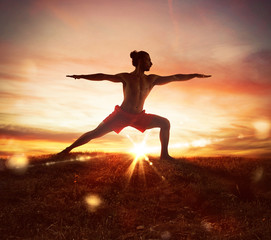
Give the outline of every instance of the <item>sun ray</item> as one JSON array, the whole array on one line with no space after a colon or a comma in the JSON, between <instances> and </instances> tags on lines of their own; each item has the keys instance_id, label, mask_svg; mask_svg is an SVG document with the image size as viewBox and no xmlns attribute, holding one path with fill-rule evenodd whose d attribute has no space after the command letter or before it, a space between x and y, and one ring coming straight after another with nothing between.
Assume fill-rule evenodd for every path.
<instances>
[{"instance_id":1,"label":"sun ray","mask_svg":"<svg viewBox=\"0 0 271 240\"><path fill-rule=\"evenodd\" d=\"M128 185L135 171L136 167L138 167L139 174L143 177L144 182L146 185L146 178L145 173L144 162L147 162L158 176L163 180L165 180L165 178L158 170L155 166L154 167L152 160L151 162L148 156L146 155L153 151L153 149L147 146L146 142L149 135L150 134L146 134L141 142L137 143L127 134L126 135L129 140L130 140L133 145L133 148L128 151L132 154L133 158L132 162L129 167L127 171L128 179Z\"/></svg>"},{"instance_id":2,"label":"sun ray","mask_svg":"<svg viewBox=\"0 0 271 240\"><path fill-rule=\"evenodd\" d=\"M145 183L145 174L144 165L143 161L146 161L150 163L149 158L147 155L148 151L147 144L146 146L146 142L148 135L148 134L145 135L142 141L143 142L137 143L127 134L126 135L127 137L133 145L133 148L128 151L132 154L133 158L132 162L127 171L128 179L128 184L138 164L138 169L140 173L143 177Z\"/></svg>"}]
</instances>

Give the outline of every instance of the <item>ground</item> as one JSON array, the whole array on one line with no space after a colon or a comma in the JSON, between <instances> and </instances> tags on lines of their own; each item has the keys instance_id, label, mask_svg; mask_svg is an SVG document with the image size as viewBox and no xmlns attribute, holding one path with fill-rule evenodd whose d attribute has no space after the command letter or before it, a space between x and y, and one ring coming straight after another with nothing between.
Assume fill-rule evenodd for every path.
<instances>
[{"instance_id":1,"label":"ground","mask_svg":"<svg viewBox=\"0 0 271 240\"><path fill-rule=\"evenodd\" d=\"M93 153L72 153L65 159L56 159L52 156L43 156L32 158L28 167L24 172L5 168L5 162L1 159L0 184L0 203L1 207L0 218L0 234L2 239L54 239L123 240L142 239L146 240L219 239L271 239L271 215L270 211L271 201L271 189L269 185L271 178L271 160L250 159L233 157L203 158L199 157L189 158L179 158L173 161L162 161L154 157L147 161L138 161L133 170L133 156L125 154Z\"/></svg>"}]
</instances>

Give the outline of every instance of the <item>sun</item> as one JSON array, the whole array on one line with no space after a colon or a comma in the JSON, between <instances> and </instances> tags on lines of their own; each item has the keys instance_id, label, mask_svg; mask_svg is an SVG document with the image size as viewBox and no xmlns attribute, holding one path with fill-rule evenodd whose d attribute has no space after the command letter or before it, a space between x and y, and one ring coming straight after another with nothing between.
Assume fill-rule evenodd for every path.
<instances>
[{"instance_id":1,"label":"sun","mask_svg":"<svg viewBox=\"0 0 271 240\"><path fill-rule=\"evenodd\" d=\"M128 180L128 184L135 170L137 165L139 170L144 177L145 173L144 166L144 161L148 162L148 164L152 166L154 164L148 159L150 158L146 155L150 152L150 150L146 144L146 135L142 141L138 143L135 143L132 138L128 135L126 135L128 139L132 142L133 146L129 151L129 152L133 157L132 163L131 164L127 170Z\"/></svg>"},{"instance_id":2,"label":"sun","mask_svg":"<svg viewBox=\"0 0 271 240\"><path fill-rule=\"evenodd\" d=\"M149 161L149 157L146 155L152 152L152 150L151 148L147 146L146 142L148 135L148 134L144 136L144 139L140 142L136 143L127 133L126 135L129 140L130 140L133 145L133 146L128 152L134 156L133 163L134 164L136 165L139 160L141 161L143 160L147 161L151 166L153 164Z\"/></svg>"},{"instance_id":3,"label":"sun","mask_svg":"<svg viewBox=\"0 0 271 240\"><path fill-rule=\"evenodd\" d=\"M132 148L130 152L134 155L134 161L138 161L139 159L143 159L147 161L149 160L148 156L147 155L148 151L148 147L146 145L144 141L143 142L135 144L134 142L134 147Z\"/></svg>"}]
</instances>

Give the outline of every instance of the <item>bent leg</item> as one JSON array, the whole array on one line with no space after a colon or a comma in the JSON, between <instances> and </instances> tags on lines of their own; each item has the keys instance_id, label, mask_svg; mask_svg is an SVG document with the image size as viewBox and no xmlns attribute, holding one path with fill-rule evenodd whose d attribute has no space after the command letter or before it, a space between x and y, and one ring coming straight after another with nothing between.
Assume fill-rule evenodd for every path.
<instances>
[{"instance_id":1,"label":"bent leg","mask_svg":"<svg viewBox=\"0 0 271 240\"><path fill-rule=\"evenodd\" d=\"M160 129L160 133L161 151L160 159L174 159L169 155L168 151L168 147L170 132L170 124L169 120L163 117L157 115L153 115L153 119L152 120L147 128L149 129L159 127Z\"/></svg>"},{"instance_id":2,"label":"bent leg","mask_svg":"<svg viewBox=\"0 0 271 240\"><path fill-rule=\"evenodd\" d=\"M80 137L72 144L60 153L61 154L67 154L73 149L80 146L85 144L89 142L90 140L101 137L108 133L112 131L112 130L109 123L107 123L101 122L103 123L99 124L97 128L84 134Z\"/></svg>"}]
</instances>

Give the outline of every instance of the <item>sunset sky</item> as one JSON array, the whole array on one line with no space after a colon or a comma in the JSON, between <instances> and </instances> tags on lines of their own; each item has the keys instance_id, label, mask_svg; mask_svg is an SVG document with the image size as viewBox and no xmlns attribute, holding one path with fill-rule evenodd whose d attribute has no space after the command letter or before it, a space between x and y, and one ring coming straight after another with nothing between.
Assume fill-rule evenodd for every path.
<instances>
[{"instance_id":1,"label":"sunset sky","mask_svg":"<svg viewBox=\"0 0 271 240\"><path fill-rule=\"evenodd\" d=\"M171 123L171 135L169 149L173 156L214 156L229 155L267 157L271 155L271 14L271 1L239 0L113 0L23 0L0 0L0 33L0 97L0 155L6 157L16 154L38 155L58 152L69 145L82 134L93 129L122 102L122 84L105 81L95 82L65 78L69 74L109 73L132 72L133 68L129 55L132 50L144 50L150 53L153 65L149 74L169 75L179 73L195 73L212 74L211 78L172 83L154 88L145 104L146 112L160 115L169 119ZM133 147L132 141L140 142L145 138L151 154L159 154L160 145L158 133L158 129L148 130L143 134L136 130L128 127L119 134L111 133L73 151L109 151L124 152Z\"/></svg>"}]
</instances>

